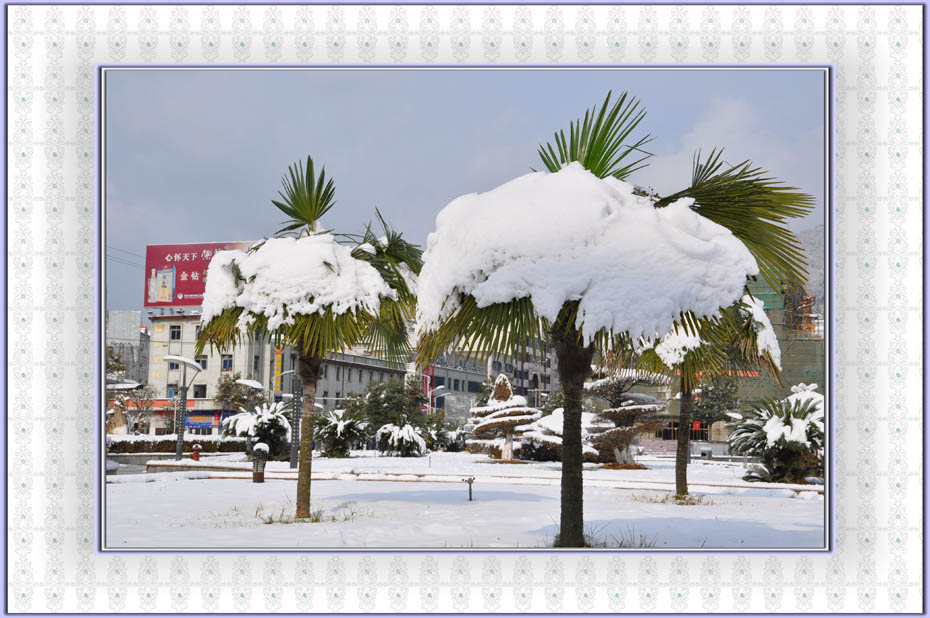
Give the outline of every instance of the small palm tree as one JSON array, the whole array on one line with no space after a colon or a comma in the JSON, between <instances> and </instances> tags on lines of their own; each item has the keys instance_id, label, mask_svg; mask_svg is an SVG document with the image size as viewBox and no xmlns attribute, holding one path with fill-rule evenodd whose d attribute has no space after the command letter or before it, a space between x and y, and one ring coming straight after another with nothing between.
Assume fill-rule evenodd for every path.
<instances>
[{"instance_id":1,"label":"small palm tree","mask_svg":"<svg viewBox=\"0 0 930 618\"><path fill-rule=\"evenodd\" d=\"M730 448L735 452L761 458L762 465L753 467L743 478L749 481L804 483L806 477L823 475L824 416L822 402L812 399L792 399L769 400L754 408L741 414L731 414L737 421L729 439Z\"/></svg>"},{"instance_id":2,"label":"small palm tree","mask_svg":"<svg viewBox=\"0 0 930 618\"><path fill-rule=\"evenodd\" d=\"M310 482L314 403L323 358L358 344L394 362L405 362L410 355L405 322L413 318L416 276L422 264L420 247L407 242L376 213L384 232L379 238L369 225L362 235L333 234L321 228L321 219L334 205L334 182L325 178L325 169L316 176L312 159L308 156L305 167L298 163L290 166L279 198L272 203L289 217L275 238L266 240L244 252L219 252L210 263L204 297L203 327L197 345L198 354L207 345L221 349L239 342L243 337L270 336L280 345L295 347L298 354L298 372L303 384L296 510L296 518L310 517Z\"/></svg>"},{"instance_id":3,"label":"small palm tree","mask_svg":"<svg viewBox=\"0 0 930 618\"><path fill-rule=\"evenodd\" d=\"M346 457L355 442L364 441L368 434L368 423L364 420L364 416L360 410L339 409L332 411L324 411L316 420L316 434L319 438L322 445L323 454L329 457Z\"/></svg>"},{"instance_id":4,"label":"small palm tree","mask_svg":"<svg viewBox=\"0 0 930 618\"><path fill-rule=\"evenodd\" d=\"M701 321L696 335L688 335L681 329L674 330L652 346L643 351L639 359L640 368L678 377L678 391L680 399L676 456L676 495L688 495L687 475L690 449L690 433L695 390L702 381L709 378L731 375L740 370L757 369L767 371L780 384L780 351L764 339L774 337L770 324L763 314L764 323L758 323L759 317L748 308L755 306L755 300L749 295L723 310L715 318Z\"/></svg>"},{"instance_id":5,"label":"small palm tree","mask_svg":"<svg viewBox=\"0 0 930 618\"><path fill-rule=\"evenodd\" d=\"M421 320L418 362L422 365L453 347L475 354L515 355L520 346L547 337L554 348L564 399L561 499L560 546L583 546L583 501L581 412L584 381L591 375L593 354L630 344L630 333L613 323L595 328L585 327L584 303L593 286L582 284L565 296L560 307L537 305L529 293L498 302L481 302L469 291L495 274L484 269L470 273L473 280L448 292L443 302L425 307L422 297L418 312ZM766 280L794 280L786 275L803 272L803 259L796 239L784 225L785 219L808 213L813 199L767 177L765 172L746 163L726 168L715 150L705 162L697 155L691 186L673 195L652 200L656 209L666 208L681 198L692 198L691 210L725 227L747 246ZM563 131L555 135L555 148L550 143L538 150L547 171L556 174L578 164L599 179L622 180L644 165L651 154L642 149L651 137L630 138L646 114L637 100L624 94L612 106L610 92L599 110L595 107L570 125L568 138ZM695 307L682 299L671 312L664 312L663 321L678 313L678 321L687 332L696 332L700 319L688 312ZM626 283L618 283L628 295L638 286L655 278L648 264L632 268ZM446 290L434 285L439 273L433 273L429 265L431 251L439 252L437 239L431 239L420 288ZM548 273L538 268L534 273L542 282L524 279L522 285L561 285ZM512 205L529 219L534 218L534 203L530 200ZM574 205L566 204L564 218L569 221ZM586 281L593 281L601 274L593 270ZM524 264L538 259L526 254ZM736 299L731 297L719 304L724 305Z\"/></svg>"}]
</instances>

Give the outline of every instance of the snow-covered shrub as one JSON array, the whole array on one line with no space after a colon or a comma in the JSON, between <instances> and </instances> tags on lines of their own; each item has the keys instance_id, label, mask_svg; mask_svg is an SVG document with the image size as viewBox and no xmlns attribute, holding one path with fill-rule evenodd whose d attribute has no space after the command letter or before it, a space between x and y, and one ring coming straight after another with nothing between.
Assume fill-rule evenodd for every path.
<instances>
[{"instance_id":1,"label":"snow-covered shrub","mask_svg":"<svg viewBox=\"0 0 930 618\"><path fill-rule=\"evenodd\" d=\"M276 402L271 404L266 403L251 410L240 408L240 413L224 419L222 426L224 435L255 438L269 445L270 451L269 459L277 459L289 455L291 426L284 412L286 404L282 402Z\"/></svg>"},{"instance_id":2,"label":"snow-covered shrub","mask_svg":"<svg viewBox=\"0 0 930 618\"><path fill-rule=\"evenodd\" d=\"M462 427L452 428L442 426L428 430L428 439L429 445L432 450L440 450L448 452L460 452L465 450L466 442L466 438L469 434Z\"/></svg>"},{"instance_id":3,"label":"snow-covered shrub","mask_svg":"<svg viewBox=\"0 0 930 618\"><path fill-rule=\"evenodd\" d=\"M379 451L386 454L404 457L424 455L428 449L421 429L406 422L403 426L388 424L381 427L376 434L376 439Z\"/></svg>"},{"instance_id":4,"label":"snow-covered shrub","mask_svg":"<svg viewBox=\"0 0 930 618\"><path fill-rule=\"evenodd\" d=\"M729 438L730 448L733 452L761 458L761 465L753 467L743 480L773 482L804 483L806 477L823 476L824 454L824 403L823 396L815 392L816 385L799 384L791 388L794 394L783 400L770 400L757 407L742 414L731 413L735 427Z\"/></svg>"},{"instance_id":5,"label":"snow-covered shrub","mask_svg":"<svg viewBox=\"0 0 930 618\"><path fill-rule=\"evenodd\" d=\"M521 427L522 433L519 454L521 459L535 461L561 461L562 455L562 434L564 421L563 408L558 408L551 414L540 418L528 425ZM583 460L587 462L598 462L598 451L591 442L592 435L601 429L609 427L592 413L582 412L582 450Z\"/></svg>"},{"instance_id":6,"label":"snow-covered shrub","mask_svg":"<svg viewBox=\"0 0 930 618\"><path fill-rule=\"evenodd\" d=\"M315 437L320 444L323 454L328 457L346 457L355 443L366 440L368 423L364 420L363 413L359 410L352 411L341 409L332 411L323 411L315 420Z\"/></svg>"}]
</instances>

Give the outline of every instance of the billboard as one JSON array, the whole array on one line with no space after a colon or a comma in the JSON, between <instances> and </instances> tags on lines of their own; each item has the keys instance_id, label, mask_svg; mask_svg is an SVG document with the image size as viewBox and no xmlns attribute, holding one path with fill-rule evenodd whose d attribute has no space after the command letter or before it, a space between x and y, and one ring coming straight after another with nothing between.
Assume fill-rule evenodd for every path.
<instances>
[{"instance_id":1,"label":"billboard","mask_svg":"<svg viewBox=\"0 0 930 618\"><path fill-rule=\"evenodd\" d=\"M162 245L150 245L146 247L144 303L144 307L171 307L200 306L202 302L207 268L214 254L219 251L237 249L245 249L255 241L235 241Z\"/></svg>"}]
</instances>

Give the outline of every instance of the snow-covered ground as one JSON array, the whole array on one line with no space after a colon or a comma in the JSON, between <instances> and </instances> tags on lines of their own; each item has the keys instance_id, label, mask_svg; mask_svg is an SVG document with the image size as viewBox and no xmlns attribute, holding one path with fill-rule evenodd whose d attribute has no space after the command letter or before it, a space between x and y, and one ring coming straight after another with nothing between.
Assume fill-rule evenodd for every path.
<instances>
[{"instance_id":1,"label":"snow-covered ground","mask_svg":"<svg viewBox=\"0 0 930 618\"><path fill-rule=\"evenodd\" d=\"M348 459L317 458L313 461L312 509L319 512L322 522L291 524L294 508L294 475L286 462L269 462L265 484L249 483L249 467L240 454L211 458L210 463L241 467L241 472L189 473L139 475L138 481L106 484L106 546L113 549L172 548L353 548L376 547L433 548L550 548L559 523L560 463L495 464L483 456L460 453L436 453L420 458L388 458L359 453ZM691 493L702 497L698 505L680 505L664 501L674 487L673 460L641 457L648 470L606 470L585 466L585 519L587 532L597 541L616 548L619 544L660 548L816 548L824 546L824 496L800 486L771 486L743 483L741 463L695 462L688 468ZM469 503L466 477L474 477L474 501Z\"/></svg>"}]
</instances>

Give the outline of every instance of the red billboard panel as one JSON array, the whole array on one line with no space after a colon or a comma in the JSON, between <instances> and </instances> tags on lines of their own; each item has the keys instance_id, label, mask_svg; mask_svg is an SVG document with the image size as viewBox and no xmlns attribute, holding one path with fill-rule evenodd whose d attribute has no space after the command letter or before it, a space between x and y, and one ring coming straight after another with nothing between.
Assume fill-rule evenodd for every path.
<instances>
[{"instance_id":1,"label":"red billboard panel","mask_svg":"<svg viewBox=\"0 0 930 618\"><path fill-rule=\"evenodd\" d=\"M220 242L162 245L150 245L146 247L144 300L144 307L173 307L198 306L202 304L207 268L215 252L226 250L245 249L255 241L236 241L234 242Z\"/></svg>"}]
</instances>

